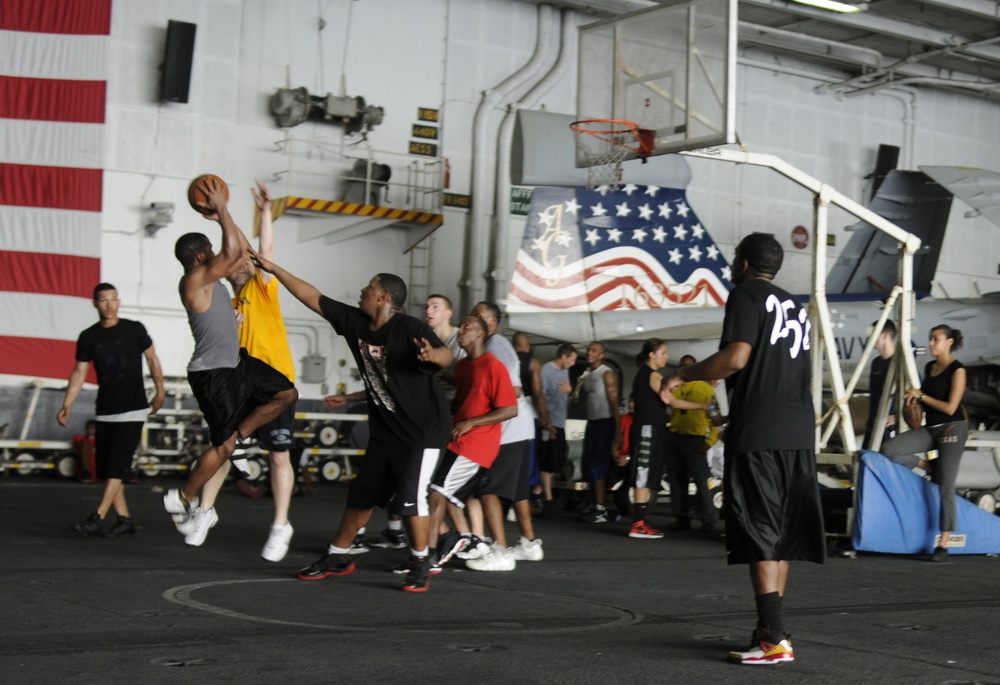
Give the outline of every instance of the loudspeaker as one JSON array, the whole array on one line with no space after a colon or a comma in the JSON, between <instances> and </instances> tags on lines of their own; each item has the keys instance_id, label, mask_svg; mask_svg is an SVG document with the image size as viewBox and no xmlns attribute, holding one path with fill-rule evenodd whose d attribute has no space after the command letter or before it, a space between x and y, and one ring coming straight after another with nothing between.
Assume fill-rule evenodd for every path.
<instances>
[{"instance_id":1,"label":"loudspeaker","mask_svg":"<svg viewBox=\"0 0 1000 685\"><path fill-rule=\"evenodd\" d=\"M873 173L873 182L872 197L874 197L883 181L884 181L889 172L897 168L897 166L900 148L896 146L880 144L878 150L875 169Z\"/></svg>"},{"instance_id":2,"label":"loudspeaker","mask_svg":"<svg viewBox=\"0 0 1000 685\"><path fill-rule=\"evenodd\" d=\"M196 29L196 25L179 21L169 20L168 24L163 62L161 68L162 73L160 101L187 103L189 91Z\"/></svg>"}]
</instances>

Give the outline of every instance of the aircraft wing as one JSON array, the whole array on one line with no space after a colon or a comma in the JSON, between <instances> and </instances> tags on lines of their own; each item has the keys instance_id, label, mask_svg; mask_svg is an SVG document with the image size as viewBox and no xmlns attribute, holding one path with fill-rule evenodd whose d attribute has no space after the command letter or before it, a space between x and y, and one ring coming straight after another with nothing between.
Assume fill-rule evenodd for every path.
<instances>
[{"instance_id":1,"label":"aircraft wing","mask_svg":"<svg viewBox=\"0 0 1000 685\"><path fill-rule=\"evenodd\" d=\"M920 166L922 171L979 212L996 225L1000 227L1000 173L988 170L968 167L944 166Z\"/></svg>"}]
</instances>

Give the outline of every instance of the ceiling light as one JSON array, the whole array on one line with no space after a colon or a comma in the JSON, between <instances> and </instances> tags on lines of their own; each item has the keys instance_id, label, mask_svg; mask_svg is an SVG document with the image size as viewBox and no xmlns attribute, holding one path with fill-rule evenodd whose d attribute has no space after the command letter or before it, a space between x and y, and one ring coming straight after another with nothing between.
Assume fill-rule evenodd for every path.
<instances>
[{"instance_id":1,"label":"ceiling light","mask_svg":"<svg viewBox=\"0 0 1000 685\"><path fill-rule=\"evenodd\" d=\"M819 8L844 13L852 13L862 11L867 9L867 3L856 3L842 2L835 0L792 0L794 2Z\"/></svg>"}]
</instances>

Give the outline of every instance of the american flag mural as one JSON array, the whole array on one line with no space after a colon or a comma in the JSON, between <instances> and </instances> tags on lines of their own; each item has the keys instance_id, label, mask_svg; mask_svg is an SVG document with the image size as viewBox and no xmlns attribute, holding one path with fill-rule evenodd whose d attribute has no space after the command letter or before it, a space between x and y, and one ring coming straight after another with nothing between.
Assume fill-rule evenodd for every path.
<instances>
[{"instance_id":1,"label":"american flag mural","mask_svg":"<svg viewBox=\"0 0 1000 685\"><path fill-rule=\"evenodd\" d=\"M93 286L100 281L101 223L107 70L106 61L111 21L112 0L1 0L0 5L0 241L0 374L66 379L73 367L76 336L97 319L91 303Z\"/></svg>"},{"instance_id":2,"label":"american flag mural","mask_svg":"<svg viewBox=\"0 0 1000 685\"><path fill-rule=\"evenodd\" d=\"M604 187L598 189L541 187L533 191L531 207L512 277L507 310L521 312L548 310L592 312L628 309L662 309L685 306L724 306L730 287L730 266L689 205L684 190L627 184L614 191Z\"/></svg>"}]
</instances>

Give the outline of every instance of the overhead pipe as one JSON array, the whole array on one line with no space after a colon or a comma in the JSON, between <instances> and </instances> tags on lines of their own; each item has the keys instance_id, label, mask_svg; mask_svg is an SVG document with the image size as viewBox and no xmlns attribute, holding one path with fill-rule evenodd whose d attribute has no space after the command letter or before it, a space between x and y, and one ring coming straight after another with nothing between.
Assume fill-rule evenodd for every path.
<instances>
[{"instance_id":1,"label":"overhead pipe","mask_svg":"<svg viewBox=\"0 0 1000 685\"><path fill-rule=\"evenodd\" d=\"M496 186L494 197L494 220L492 224L488 268L486 275L487 299L495 302L507 295L505 286L509 277L508 259L511 179L511 147L518 109L534 109L555 85L561 82L571 65L576 63L577 57L579 14L565 8L561 13L561 37L559 51L555 64L517 103L510 107L501 124L497 145Z\"/></svg>"},{"instance_id":2,"label":"overhead pipe","mask_svg":"<svg viewBox=\"0 0 1000 685\"><path fill-rule=\"evenodd\" d=\"M484 273L487 260L482 244L489 234L489 209L493 204L489 196L493 186L487 155L489 148L490 116L495 109L506 106L512 93L535 75L545 63L552 49L558 13L551 5L543 4L538 7L538 32L535 52L527 63L495 87L484 92L474 118L471 173L472 208L468 214L462 276L459 284L460 294L460 311L466 312L485 295Z\"/></svg>"}]
</instances>

